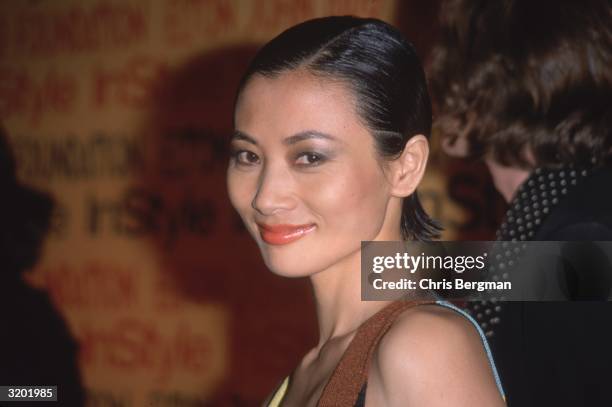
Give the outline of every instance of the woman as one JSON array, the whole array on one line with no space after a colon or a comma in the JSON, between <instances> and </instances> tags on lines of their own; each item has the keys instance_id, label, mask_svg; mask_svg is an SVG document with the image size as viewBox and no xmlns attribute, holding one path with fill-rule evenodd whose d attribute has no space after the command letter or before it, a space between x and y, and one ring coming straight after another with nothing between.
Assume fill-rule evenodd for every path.
<instances>
[{"instance_id":1,"label":"woman","mask_svg":"<svg viewBox=\"0 0 612 407\"><path fill-rule=\"evenodd\" d=\"M308 21L285 31L260 50L247 71L239 87L234 116L235 131L231 141L232 156L228 170L228 188L231 201L260 248L266 264L276 275L311 278L319 323L319 341L269 399L266 405L305 406L364 406L496 406L505 404L493 364L487 360L487 348L474 324L446 303L426 302L366 302L360 300L360 241L413 239L429 240L438 230L421 207L415 191L423 175L427 161L431 111L423 72L414 50L395 29L378 20L349 17L330 17Z\"/></svg>"}]
</instances>

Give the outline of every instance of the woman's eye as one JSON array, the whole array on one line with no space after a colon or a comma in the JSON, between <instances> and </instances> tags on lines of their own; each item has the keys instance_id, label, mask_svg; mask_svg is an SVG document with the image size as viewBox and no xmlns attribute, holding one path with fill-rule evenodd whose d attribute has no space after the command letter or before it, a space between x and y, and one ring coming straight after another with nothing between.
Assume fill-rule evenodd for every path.
<instances>
[{"instance_id":1,"label":"woman's eye","mask_svg":"<svg viewBox=\"0 0 612 407\"><path fill-rule=\"evenodd\" d=\"M259 157L254 153L250 151L246 150L238 150L233 153L233 157L236 163L240 165L256 165L259 161Z\"/></svg>"},{"instance_id":2,"label":"woman's eye","mask_svg":"<svg viewBox=\"0 0 612 407\"><path fill-rule=\"evenodd\" d=\"M307 166L313 166L321 164L325 159L326 158L322 155L317 153L310 152L306 153L303 153L299 155L296 161L297 164Z\"/></svg>"}]
</instances>

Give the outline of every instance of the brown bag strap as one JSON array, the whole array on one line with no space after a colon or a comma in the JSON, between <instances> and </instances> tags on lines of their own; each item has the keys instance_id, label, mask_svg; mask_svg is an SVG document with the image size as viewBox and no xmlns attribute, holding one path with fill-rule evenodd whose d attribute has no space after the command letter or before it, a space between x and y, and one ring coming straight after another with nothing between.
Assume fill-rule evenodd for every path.
<instances>
[{"instance_id":1,"label":"brown bag strap","mask_svg":"<svg viewBox=\"0 0 612 407\"><path fill-rule=\"evenodd\" d=\"M317 405L319 407L353 407L363 386L366 382L370 361L377 344L400 313L407 309L417 305L433 303L435 301L394 301L376 313L360 326L351 342L339 362L323 390L321 397Z\"/></svg>"}]
</instances>

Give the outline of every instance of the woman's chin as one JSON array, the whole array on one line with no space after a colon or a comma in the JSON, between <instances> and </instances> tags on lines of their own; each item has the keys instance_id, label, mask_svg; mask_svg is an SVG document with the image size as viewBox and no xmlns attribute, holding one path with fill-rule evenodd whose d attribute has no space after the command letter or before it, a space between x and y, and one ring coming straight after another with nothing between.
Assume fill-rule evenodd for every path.
<instances>
[{"instance_id":1,"label":"woman's chin","mask_svg":"<svg viewBox=\"0 0 612 407\"><path fill-rule=\"evenodd\" d=\"M292 257L270 255L269 253L262 253L264 262L268 269L273 273L279 276L291 278L308 277L320 270L313 264L306 264L303 259Z\"/></svg>"},{"instance_id":2,"label":"woman's chin","mask_svg":"<svg viewBox=\"0 0 612 407\"><path fill-rule=\"evenodd\" d=\"M308 277L314 273L313 271L300 266L295 264L284 264L280 265L275 263L270 262L265 262L269 270L273 273L281 277L294 278Z\"/></svg>"},{"instance_id":3,"label":"woman's chin","mask_svg":"<svg viewBox=\"0 0 612 407\"><path fill-rule=\"evenodd\" d=\"M305 259L303 255L303 249L296 248L294 244L288 245L271 245L262 241L258 241L259 248L264 262L268 269L277 275L290 278L307 277L319 270L314 269L315 265Z\"/></svg>"}]
</instances>

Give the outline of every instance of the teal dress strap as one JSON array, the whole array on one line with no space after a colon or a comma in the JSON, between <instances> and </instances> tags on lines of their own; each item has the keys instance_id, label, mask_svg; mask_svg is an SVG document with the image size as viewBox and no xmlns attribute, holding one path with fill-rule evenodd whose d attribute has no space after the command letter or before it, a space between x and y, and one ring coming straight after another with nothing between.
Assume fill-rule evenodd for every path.
<instances>
[{"instance_id":1,"label":"teal dress strap","mask_svg":"<svg viewBox=\"0 0 612 407\"><path fill-rule=\"evenodd\" d=\"M494 376L497 387L503 399L505 400L505 394L501 382L494 360L492 353L485 335L481 328L477 322L471 315L464 310L447 301L443 300L436 300L435 302L436 304L453 310L464 316L467 319L473 324L480 336Z\"/></svg>"}]
</instances>

